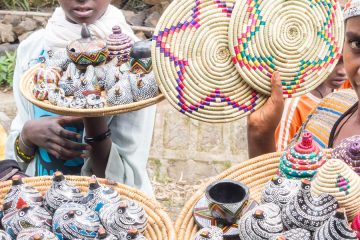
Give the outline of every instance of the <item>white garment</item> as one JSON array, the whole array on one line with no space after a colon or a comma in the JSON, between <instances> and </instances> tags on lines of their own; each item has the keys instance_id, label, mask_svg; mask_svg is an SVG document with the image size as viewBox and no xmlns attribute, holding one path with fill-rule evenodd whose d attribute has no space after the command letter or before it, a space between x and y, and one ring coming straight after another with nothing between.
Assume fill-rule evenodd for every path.
<instances>
[{"instance_id":1,"label":"white garment","mask_svg":"<svg viewBox=\"0 0 360 240\"><path fill-rule=\"evenodd\" d=\"M151 195L153 194L151 184L147 173L146 168L153 131L156 107L152 106L141 110L124 114L114 116L107 118L108 125L112 132L112 145L105 174L106 178L138 188ZM16 159L14 148L15 139L21 131L26 121L30 120L34 118L33 105L22 96L19 89L20 79L23 74L29 67L29 62L34 59L38 58L42 50L51 50L63 47L70 41L80 38L81 27L66 21L62 9L57 9L46 28L38 31L29 36L26 40L21 43L17 51L17 57L13 83L14 93L18 111L16 116L12 123L6 147L6 159ZM120 25L124 33L134 37L134 35L130 27L126 24L125 19L121 11L110 5L108 10L102 18L93 25L89 26L93 34L99 37L105 37L99 34L109 34L113 25ZM91 162L86 159L82 171L82 175L91 175ZM35 174L35 161L31 161L26 173L32 176ZM101 33L100 28L106 29ZM54 31L54 29L62 29L59 31ZM61 39L59 41L55 40L57 38Z\"/></svg>"}]
</instances>

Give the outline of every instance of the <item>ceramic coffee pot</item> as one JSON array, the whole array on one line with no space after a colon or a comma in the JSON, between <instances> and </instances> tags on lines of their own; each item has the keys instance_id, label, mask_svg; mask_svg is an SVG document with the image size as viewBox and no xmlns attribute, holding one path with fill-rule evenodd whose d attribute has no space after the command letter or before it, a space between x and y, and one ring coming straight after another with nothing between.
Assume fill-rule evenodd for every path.
<instances>
[{"instance_id":1,"label":"ceramic coffee pot","mask_svg":"<svg viewBox=\"0 0 360 240\"><path fill-rule=\"evenodd\" d=\"M3 203L3 208L4 214L6 214L14 211L17 209L16 206L20 198L24 200L28 205L36 205L41 206L42 204L43 198L40 192L39 193L36 189L29 185L23 183L22 178L18 175L16 175L12 177L12 185L9 191L5 197Z\"/></svg>"},{"instance_id":2,"label":"ceramic coffee pot","mask_svg":"<svg viewBox=\"0 0 360 240\"><path fill-rule=\"evenodd\" d=\"M297 194L291 199L285 207L282 212L282 218L284 225L287 229L300 228L306 229L313 232L318 228L324 224L334 213L338 207L338 203L336 200L336 198L328 194L322 194L318 196L311 195L311 182L306 179L301 179L301 187Z\"/></svg>"},{"instance_id":3,"label":"ceramic coffee pot","mask_svg":"<svg viewBox=\"0 0 360 240\"><path fill-rule=\"evenodd\" d=\"M130 77L131 88L134 100L135 101L139 101L148 99L157 96L159 92L158 88L152 68L151 49L151 41L141 41L135 43L131 51L130 56L131 57L130 62L130 73L129 77Z\"/></svg>"},{"instance_id":4,"label":"ceramic coffee pot","mask_svg":"<svg viewBox=\"0 0 360 240\"><path fill-rule=\"evenodd\" d=\"M89 190L85 197L83 199L83 203L91 209L97 212L106 204L111 203L109 204L114 204L118 205L121 201L119 193L112 188L107 186L103 186L99 184L95 176L93 176L89 181Z\"/></svg>"},{"instance_id":5,"label":"ceramic coffee pot","mask_svg":"<svg viewBox=\"0 0 360 240\"><path fill-rule=\"evenodd\" d=\"M210 227L207 227L199 230L196 234L194 238L194 240L223 240L223 232L221 228L214 226Z\"/></svg>"},{"instance_id":6,"label":"ceramic coffee pot","mask_svg":"<svg viewBox=\"0 0 360 240\"><path fill-rule=\"evenodd\" d=\"M344 240L351 239L356 240L357 238L356 234L351 228L348 223L345 212L345 209L338 209L334 215L330 217L330 219L324 223L321 227L317 229L314 235L314 240L337 240L339 239Z\"/></svg>"},{"instance_id":7,"label":"ceramic coffee pot","mask_svg":"<svg viewBox=\"0 0 360 240\"><path fill-rule=\"evenodd\" d=\"M300 187L300 181L294 180L290 180L283 177L275 176L265 185L262 195L261 202L264 203L274 203L280 207L281 209L286 206L286 205L290 199L294 197L297 193Z\"/></svg>"},{"instance_id":8,"label":"ceramic coffee pot","mask_svg":"<svg viewBox=\"0 0 360 240\"><path fill-rule=\"evenodd\" d=\"M134 43L134 41L127 35L123 33L122 32L120 26L114 26L112 29L112 34L109 35L107 39L107 45L110 53L108 58L111 62L112 59L117 58L118 60L119 65L120 65L130 60L130 51Z\"/></svg>"},{"instance_id":9,"label":"ceramic coffee pot","mask_svg":"<svg viewBox=\"0 0 360 240\"><path fill-rule=\"evenodd\" d=\"M124 200L117 204L107 204L103 206L100 210L99 214L101 222L107 231L115 236L120 237L120 232L126 232L130 229L136 228L140 233L144 232L147 226L148 217L143 208L139 205L133 201L129 200Z\"/></svg>"},{"instance_id":10,"label":"ceramic coffee pot","mask_svg":"<svg viewBox=\"0 0 360 240\"><path fill-rule=\"evenodd\" d=\"M46 229L42 228L26 228L19 233L16 239L19 240L58 240L58 238L50 231Z\"/></svg>"},{"instance_id":11,"label":"ceramic coffee pot","mask_svg":"<svg viewBox=\"0 0 360 240\"><path fill-rule=\"evenodd\" d=\"M341 141L339 145L335 147L335 148L332 152L332 158L340 159L344 161L346 163L359 175L360 175L360 138L359 134L354 136L350 137Z\"/></svg>"},{"instance_id":12,"label":"ceramic coffee pot","mask_svg":"<svg viewBox=\"0 0 360 240\"><path fill-rule=\"evenodd\" d=\"M280 207L273 203L268 203L266 204L260 205L256 207L252 210L248 212L240 219L239 224L240 235L239 236L241 240L254 240L269 239L278 235L283 232L284 228L281 218L281 212Z\"/></svg>"},{"instance_id":13,"label":"ceramic coffee pot","mask_svg":"<svg viewBox=\"0 0 360 240\"><path fill-rule=\"evenodd\" d=\"M296 229L292 229L284 232L274 238L270 239L273 240L312 240L311 235L311 234L308 230L297 228Z\"/></svg>"},{"instance_id":14,"label":"ceramic coffee pot","mask_svg":"<svg viewBox=\"0 0 360 240\"><path fill-rule=\"evenodd\" d=\"M23 229L32 227L43 228L50 230L52 223L52 217L48 211L41 207L36 205L32 206L28 205L25 201L20 198L17 204L17 210L16 210L5 215L2 220L2 225L7 233L14 239Z\"/></svg>"},{"instance_id":15,"label":"ceramic coffee pot","mask_svg":"<svg viewBox=\"0 0 360 240\"><path fill-rule=\"evenodd\" d=\"M96 236L95 240L118 240L118 238L111 234L107 232L106 232L105 228L101 227L100 227Z\"/></svg>"},{"instance_id":16,"label":"ceramic coffee pot","mask_svg":"<svg viewBox=\"0 0 360 240\"><path fill-rule=\"evenodd\" d=\"M81 194L79 189L65 179L64 175L60 172L58 171L54 173L53 182L49 190L46 192L44 201L44 205L47 210L53 213L54 213L56 209L60 207L62 204L67 203L73 202L76 203L81 203L83 198L82 194Z\"/></svg>"},{"instance_id":17,"label":"ceramic coffee pot","mask_svg":"<svg viewBox=\"0 0 360 240\"><path fill-rule=\"evenodd\" d=\"M11 240L11 236L4 231L2 230L0 230L0 240Z\"/></svg>"}]
</instances>

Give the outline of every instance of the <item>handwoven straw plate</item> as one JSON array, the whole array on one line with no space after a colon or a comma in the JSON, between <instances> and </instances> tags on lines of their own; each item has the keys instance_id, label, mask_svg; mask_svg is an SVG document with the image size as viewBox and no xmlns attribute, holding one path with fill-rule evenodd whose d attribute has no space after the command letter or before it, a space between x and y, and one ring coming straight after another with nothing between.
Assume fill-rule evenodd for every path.
<instances>
[{"instance_id":1,"label":"handwoven straw plate","mask_svg":"<svg viewBox=\"0 0 360 240\"><path fill-rule=\"evenodd\" d=\"M119 192L121 197L126 198L137 201L144 209L148 215L149 219L147 228L145 232L145 236L150 240L175 240L175 233L172 222L167 214L163 210L160 204L155 200L148 197L142 192L136 189L127 186L122 184L110 182L105 179L97 178L100 183L106 185L110 186ZM28 184L34 187L42 193L45 193L50 187L52 183L52 176L45 176L43 177L38 177L24 178L24 183ZM81 192L84 193L88 190L89 181L90 177L70 176L65 176L67 180L71 182L80 188ZM11 181L2 181L0 184L0 199L2 205L4 198L8 192L11 186Z\"/></svg>"},{"instance_id":2,"label":"handwoven straw plate","mask_svg":"<svg viewBox=\"0 0 360 240\"><path fill-rule=\"evenodd\" d=\"M160 88L169 102L179 111L192 118L210 123L229 122L245 116L259 107L266 101L265 96L257 93L242 79L231 59L228 43L228 28L235 0L174 0L167 8L160 19L153 36L152 55L154 70Z\"/></svg>"},{"instance_id":3,"label":"handwoven straw plate","mask_svg":"<svg viewBox=\"0 0 360 240\"><path fill-rule=\"evenodd\" d=\"M139 110L146 107L153 105L165 99L164 95L160 93L159 95L154 98L128 104L115 106L105 106L104 108L94 109L78 109L68 108L56 106L47 101L41 101L36 99L33 95L32 90L34 86L33 82L33 78L36 71L40 66L40 64L38 64L29 69L22 77L20 83L20 90L24 97L29 101L35 105L47 111L62 115L69 116L92 117L106 116L110 116L133 111Z\"/></svg>"},{"instance_id":4,"label":"handwoven straw plate","mask_svg":"<svg viewBox=\"0 0 360 240\"><path fill-rule=\"evenodd\" d=\"M324 81L332 71L341 56L343 46L344 26L341 9L337 0L320 1L310 0L245 0L236 2L231 18L229 30L229 42L231 54L240 74L246 82L256 90L269 96L271 92L271 76L274 71L280 71L284 97L296 97L311 91Z\"/></svg>"}]
</instances>

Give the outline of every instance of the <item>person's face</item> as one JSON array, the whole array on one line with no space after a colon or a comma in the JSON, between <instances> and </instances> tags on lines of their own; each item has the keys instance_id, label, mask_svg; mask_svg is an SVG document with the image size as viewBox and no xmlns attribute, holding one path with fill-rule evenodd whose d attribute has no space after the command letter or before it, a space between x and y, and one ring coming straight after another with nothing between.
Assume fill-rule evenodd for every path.
<instances>
[{"instance_id":1,"label":"person's face","mask_svg":"<svg viewBox=\"0 0 360 240\"><path fill-rule=\"evenodd\" d=\"M334 69L331 73L326 80L326 86L332 89L336 89L340 88L347 78L344 66L343 58L341 57L338 62Z\"/></svg>"},{"instance_id":2,"label":"person's face","mask_svg":"<svg viewBox=\"0 0 360 240\"><path fill-rule=\"evenodd\" d=\"M106 11L111 0L58 0L65 13L66 16L69 21L80 24L84 23L88 24L92 24L102 16Z\"/></svg>"},{"instance_id":3,"label":"person's face","mask_svg":"<svg viewBox=\"0 0 360 240\"><path fill-rule=\"evenodd\" d=\"M345 32L345 37L344 52L343 56L345 68L348 77L351 82L352 86L360 99L360 16L356 16L358 17L353 17L348 19L346 23Z\"/></svg>"}]
</instances>

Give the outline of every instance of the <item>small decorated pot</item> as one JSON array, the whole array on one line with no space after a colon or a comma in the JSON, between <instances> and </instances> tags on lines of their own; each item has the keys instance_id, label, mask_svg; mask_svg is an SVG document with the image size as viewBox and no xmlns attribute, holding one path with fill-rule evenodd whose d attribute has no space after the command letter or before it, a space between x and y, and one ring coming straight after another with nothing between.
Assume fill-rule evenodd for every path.
<instances>
[{"instance_id":1,"label":"small decorated pot","mask_svg":"<svg viewBox=\"0 0 360 240\"><path fill-rule=\"evenodd\" d=\"M312 240L311 235L311 234L308 230L304 229L296 228L297 229L293 229L283 232L285 233L282 233L276 237L271 239L272 240Z\"/></svg>"},{"instance_id":2,"label":"small decorated pot","mask_svg":"<svg viewBox=\"0 0 360 240\"><path fill-rule=\"evenodd\" d=\"M100 92L97 90L95 88L91 81L90 81L86 78L83 75L81 78L80 76L80 81L76 83L75 88L76 86L75 94L74 92L74 97L85 97L90 94L94 93L100 95Z\"/></svg>"},{"instance_id":3,"label":"small decorated pot","mask_svg":"<svg viewBox=\"0 0 360 240\"><path fill-rule=\"evenodd\" d=\"M107 45L110 53L108 58L111 62L112 59L117 58L120 65L130 60L130 51L134 43L134 41L127 35L123 33L122 32L120 26L114 26L112 29L112 34L109 35L107 39Z\"/></svg>"},{"instance_id":4,"label":"small decorated pot","mask_svg":"<svg viewBox=\"0 0 360 240\"><path fill-rule=\"evenodd\" d=\"M73 96L76 90L76 86L77 86L80 79L81 74L79 70L77 69L75 64L74 63L70 63L66 71L61 78L59 82L59 87L63 89L65 93L66 96Z\"/></svg>"},{"instance_id":5,"label":"small decorated pot","mask_svg":"<svg viewBox=\"0 0 360 240\"><path fill-rule=\"evenodd\" d=\"M292 147L284 153L280 160L280 175L287 178L292 179L298 179L298 180L303 178L312 179L319 169L327 160L326 155L313 141L311 132L305 132L302 137L301 142Z\"/></svg>"},{"instance_id":6,"label":"small decorated pot","mask_svg":"<svg viewBox=\"0 0 360 240\"><path fill-rule=\"evenodd\" d=\"M70 59L77 65L78 69L86 69L87 66L91 65L96 66L101 64L105 62L109 54L109 52L105 41L91 37L90 31L84 23L81 33L82 38L72 42L66 47L67 53Z\"/></svg>"},{"instance_id":7,"label":"small decorated pot","mask_svg":"<svg viewBox=\"0 0 360 240\"><path fill-rule=\"evenodd\" d=\"M120 237L119 237L120 239L133 240L147 240L147 238L140 233L139 232L137 229L133 228L131 229L130 229L126 232L122 232L120 233Z\"/></svg>"},{"instance_id":8,"label":"small decorated pot","mask_svg":"<svg viewBox=\"0 0 360 240\"><path fill-rule=\"evenodd\" d=\"M5 197L3 203L3 208L4 214L6 214L14 211L17 209L16 206L20 198L24 200L27 204L32 205L36 205L41 206L42 204L43 198L40 192L39 193L36 189L29 185L24 184L20 176L16 175L12 177L12 185L9 191Z\"/></svg>"},{"instance_id":9,"label":"small decorated pot","mask_svg":"<svg viewBox=\"0 0 360 240\"><path fill-rule=\"evenodd\" d=\"M128 76L128 74L124 74L121 80L110 89L107 93L107 102L110 106L114 106L119 105L132 103L133 102L133 98L131 90L130 82L126 76Z\"/></svg>"},{"instance_id":10,"label":"small decorated pot","mask_svg":"<svg viewBox=\"0 0 360 240\"><path fill-rule=\"evenodd\" d=\"M70 103L70 108L79 109L84 109L86 106L86 98L83 96L79 97L74 97Z\"/></svg>"},{"instance_id":11,"label":"small decorated pot","mask_svg":"<svg viewBox=\"0 0 360 240\"><path fill-rule=\"evenodd\" d=\"M58 238L50 231L46 229L42 228L26 228L19 233L16 239L19 240L58 240Z\"/></svg>"},{"instance_id":12,"label":"small decorated pot","mask_svg":"<svg viewBox=\"0 0 360 240\"><path fill-rule=\"evenodd\" d=\"M151 72L147 74L131 74L130 72L130 80L132 92L134 100L135 101L140 101L155 97L159 94L158 86L157 85L154 74L155 73Z\"/></svg>"},{"instance_id":13,"label":"small decorated pot","mask_svg":"<svg viewBox=\"0 0 360 240\"><path fill-rule=\"evenodd\" d=\"M53 233L60 239L68 240L77 239L93 239L95 238L100 227L100 221L98 216L96 212L83 205L75 203L67 203L59 207L54 214L53 221Z\"/></svg>"},{"instance_id":14,"label":"small decorated pot","mask_svg":"<svg viewBox=\"0 0 360 240\"><path fill-rule=\"evenodd\" d=\"M4 231L2 230L0 230L0 240L11 240L11 236Z\"/></svg>"},{"instance_id":15,"label":"small decorated pot","mask_svg":"<svg viewBox=\"0 0 360 240\"><path fill-rule=\"evenodd\" d=\"M240 219L239 224L240 236L239 234L241 240L252 240L269 239L278 235L283 232L284 228L281 218L281 212L279 206L272 203L268 203L266 204L260 205L256 207L252 210L248 212Z\"/></svg>"},{"instance_id":16,"label":"small decorated pot","mask_svg":"<svg viewBox=\"0 0 360 240\"><path fill-rule=\"evenodd\" d=\"M17 204L17 210L16 210L5 215L2 220L2 224L6 232L14 239L23 229L32 227L43 228L50 230L52 223L52 218L49 212L43 208L39 206L35 205L36 206L30 206L24 201L20 198Z\"/></svg>"},{"instance_id":17,"label":"small decorated pot","mask_svg":"<svg viewBox=\"0 0 360 240\"><path fill-rule=\"evenodd\" d=\"M82 194L81 194L79 189L65 179L64 175L60 172L58 172L58 171L54 173L53 182L49 190L46 192L44 201L44 205L47 210L53 213L63 204L72 202L77 203L81 203L83 198Z\"/></svg>"},{"instance_id":18,"label":"small decorated pot","mask_svg":"<svg viewBox=\"0 0 360 240\"><path fill-rule=\"evenodd\" d=\"M61 49L63 50L55 51L56 52L49 51L49 57L45 62L46 67L52 67L59 68L63 71L65 71L71 62L70 58L69 58L65 49Z\"/></svg>"},{"instance_id":19,"label":"small decorated pot","mask_svg":"<svg viewBox=\"0 0 360 240\"><path fill-rule=\"evenodd\" d=\"M113 87L121 78L121 73L119 68L117 65L117 59L115 59L110 62L104 65L99 66L95 67L95 72L98 83L102 90L106 90L107 91Z\"/></svg>"},{"instance_id":20,"label":"small decorated pot","mask_svg":"<svg viewBox=\"0 0 360 240\"><path fill-rule=\"evenodd\" d=\"M106 232L105 228L101 227L100 227L97 234L95 238L95 240L118 240L118 238L111 234L107 232Z\"/></svg>"},{"instance_id":21,"label":"small decorated pot","mask_svg":"<svg viewBox=\"0 0 360 240\"><path fill-rule=\"evenodd\" d=\"M103 108L105 105L105 100L100 95L94 94L90 94L86 96L86 106L84 106L88 109L96 109Z\"/></svg>"},{"instance_id":22,"label":"small decorated pot","mask_svg":"<svg viewBox=\"0 0 360 240\"><path fill-rule=\"evenodd\" d=\"M354 218L351 226L352 228L357 234L358 239L360 239L360 211L355 218Z\"/></svg>"},{"instance_id":23,"label":"small decorated pot","mask_svg":"<svg viewBox=\"0 0 360 240\"><path fill-rule=\"evenodd\" d=\"M345 209L338 209L334 215L330 217L330 219L324 223L321 227L317 229L314 235L314 240L340 240L338 239L345 240L350 239L357 240L357 238L356 234L351 228L348 223L345 213Z\"/></svg>"},{"instance_id":24,"label":"small decorated pot","mask_svg":"<svg viewBox=\"0 0 360 240\"><path fill-rule=\"evenodd\" d=\"M300 181L292 180L277 176L275 176L266 184L262 193L261 203L274 203L280 207L281 209L286 206L286 205L290 199L294 197L297 193L300 187Z\"/></svg>"},{"instance_id":25,"label":"small decorated pot","mask_svg":"<svg viewBox=\"0 0 360 240\"><path fill-rule=\"evenodd\" d=\"M223 232L221 228L214 226L210 227L208 227L200 229L196 234L194 238L194 240L223 240Z\"/></svg>"},{"instance_id":26,"label":"small decorated pot","mask_svg":"<svg viewBox=\"0 0 360 240\"><path fill-rule=\"evenodd\" d=\"M53 85L54 87L58 86L58 83L61 77L61 70L57 68L51 67L46 67L45 65L41 65L41 67L37 69L37 70L34 76L34 81L33 81L35 85L41 82L44 82L48 86Z\"/></svg>"},{"instance_id":27,"label":"small decorated pot","mask_svg":"<svg viewBox=\"0 0 360 240\"><path fill-rule=\"evenodd\" d=\"M70 106L71 101L67 98L63 96L61 96L59 100L58 98L57 105L57 106L67 108L71 107Z\"/></svg>"},{"instance_id":28,"label":"small decorated pot","mask_svg":"<svg viewBox=\"0 0 360 240\"><path fill-rule=\"evenodd\" d=\"M34 97L38 100L43 101L48 99L49 89L45 82L40 82L36 84L33 89L33 93Z\"/></svg>"},{"instance_id":29,"label":"small decorated pot","mask_svg":"<svg viewBox=\"0 0 360 240\"><path fill-rule=\"evenodd\" d=\"M103 186L98 183L95 176L93 176L89 181L89 190L85 197L83 199L83 203L91 209L97 212L106 204L111 203L109 204L114 204L118 205L121 201L119 193L112 188L107 186Z\"/></svg>"},{"instance_id":30,"label":"small decorated pot","mask_svg":"<svg viewBox=\"0 0 360 240\"><path fill-rule=\"evenodd\" d=\"M344 161L346 163L359 175L360 175L360 135L356 135L345 139L341 141L339 145L335 147L335 148L332 152L332 158L340 159Z\"/></svg>"},{"instance_id":31,"label":"small decorated pot","mask_svg":"<svg viewBox=\"0 0 360 240\"><path fill-rule=\"evenodd\" d=\"M56 106L57 104L58 106L58 102L61 101L62 98L65 98L65 94L64 90L58 87L57 87L53 89L50 89L49 92L48 99L50 103Z\"/></svg>"},{"instance_id":32,"label":"small decorated pot","mask_svg":"<svg viewBox=\"0 0 360 240\"><path fill-rule=\"evenodd\" d=\"M151 72L152 70L151 46L151 41L147 40L135 42L131 50L130 57L130 72L135 74L144 73L142 74L147 74Z\"/></svg>"},{"instance_id":33,"label":"small decorated pot","mask_svg":"<svg viewBox=\"0 0 360 240\"><path fill-rule=\"evenodd\" d=\"M336 200L336 198L328 194L322 194L318 196L311 195L311 182L306 179L301 179L301 187L297 194L290 200L283 210L282 215L283 223L287 229L300 228L306 229L313 232L319 227L323 225L334 213L338 207L338 203Z\"/></svg>"},{"instance_id":34,"label":"small decorated pot","mask_svg":"<svg viewBox=\"0 0 360 240\"><path fill-rule=\"evenodd\" d=\"M110 233L120 238L119 232L126 232L130 229L136 228L141 234L145 231L147 224L148 219L147 215L142 207L133 201L129 200L124 200L117 204L107 204L103 206L100 210L99 215L102 223L105 228Z\"/></svg>"}]
</instances>

